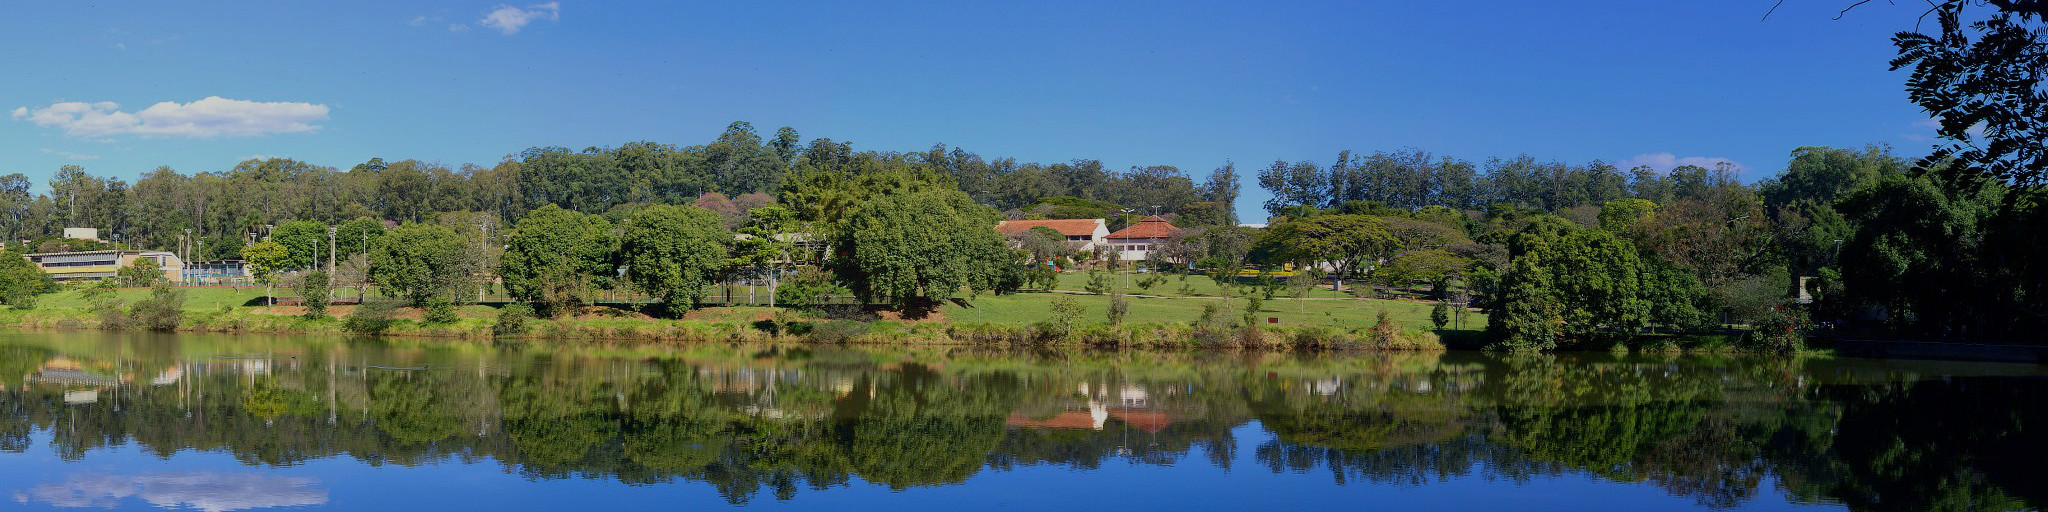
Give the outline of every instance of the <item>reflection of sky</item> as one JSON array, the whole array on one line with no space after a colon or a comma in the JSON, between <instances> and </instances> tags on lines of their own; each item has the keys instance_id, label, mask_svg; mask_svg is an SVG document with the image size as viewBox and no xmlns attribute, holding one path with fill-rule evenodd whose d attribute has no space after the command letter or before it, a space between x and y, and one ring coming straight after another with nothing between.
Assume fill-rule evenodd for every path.
<instances>
[{"instance_id":1,"label":"reflection of sky","mask_svg":"<svg viewBox=\"0 0 2048 512\"><path fill-rule=\"evenodd\" d=\"M73 474L63 482L43 484L14 494L14 500L23 503L37 502L58 507L113 508L128 498L135 497L158 507L169 508L188 507L209 512L218 512L288 506L322 505L328 502L328 490L314 487L318 480L298 477L277 477L243 473L185 472L135 476L96 474Z\"/></svg>"}]
</instances>

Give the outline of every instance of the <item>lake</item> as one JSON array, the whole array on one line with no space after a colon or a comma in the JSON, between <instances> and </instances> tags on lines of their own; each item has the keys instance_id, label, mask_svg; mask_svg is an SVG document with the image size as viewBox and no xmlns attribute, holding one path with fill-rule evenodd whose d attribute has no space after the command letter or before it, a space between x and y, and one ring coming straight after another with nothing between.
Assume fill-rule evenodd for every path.
<instances>
[{"instance_id":1,"label":"lake","mask_svg":"<svg viewBox=\"0 0 2048 512\"><path fill-rule=\"evenodd\" d=\"M32 510L73 508L235 510L314 508L345 510L714 509L838 510L985 507L991 510L1701 510L2026 510L2047 505L2048 373L2038 365L1815 358L1577 354L1511 356L1470 353L1021 352L949 347L689 346L671 350L453 346L432 341L77 333L0 334L0 506Z\"/></svg>"}]
</instances>

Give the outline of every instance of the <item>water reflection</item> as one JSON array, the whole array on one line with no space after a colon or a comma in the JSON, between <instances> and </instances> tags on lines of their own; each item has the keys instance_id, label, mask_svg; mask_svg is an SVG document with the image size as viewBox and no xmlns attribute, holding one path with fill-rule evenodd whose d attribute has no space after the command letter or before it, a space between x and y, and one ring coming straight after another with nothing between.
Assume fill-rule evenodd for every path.
<instances>
[{"instance_id":1,"label":"water reflection","mask_svg":"<svg viewBox=\"0 0 2048 512\"><path fill-rule=\"evenodd\" d=\"M1161 466L1194 463L1226 468L1250 459L1259 471L1352 485L1424 485L1473 475L1510 483L1566 474L1650 486L1712 508L1741 506L1766 497L1864 510L2018 510L2048 502L2034 456L2048 451L2048 439L2022 429L2046 425L2048 386L2034 366L1745 358L1392 354L1341 355L1126 353L1017 354L958 349L888 350L788 347L694 347L675 353L457 349L427 345L190 337L114 337L94 335L19 336L0 344L0 450L22 452L43 438L63 460L78 461L97 449L130 442L161 458L187 450L228 452L247 465L278 467L343 456L367 465L494 464L534 480L591 476L636 485L683 481L707 482L733 503L848 485L857 479L898 489L959 484L980 473L1041 465L1089 471L1112 461ZM230 475L84 476L22 490L17 501L92 506L135 495L151 503L224 510L326 502L312 481ZM1272 434L1241 442L1237 430L1249 424Z\"/></svg>"}]
</instances>

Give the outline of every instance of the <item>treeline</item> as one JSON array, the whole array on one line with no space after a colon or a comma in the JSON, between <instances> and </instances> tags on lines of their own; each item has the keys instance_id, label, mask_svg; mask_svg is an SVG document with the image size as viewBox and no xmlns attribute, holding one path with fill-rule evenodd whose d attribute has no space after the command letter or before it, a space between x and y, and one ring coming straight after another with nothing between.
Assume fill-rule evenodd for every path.
<instances>
[{"instance_id":1,"label":"treeline","mask_svg":"<svg viewBox=\"0 0 2048 512\"><path fill-rule=\"evenodd\" d=\"M1263 205L1270 214L1281 215L1300 207L1331 208L1353 201L1369 201L1401 209L1441 206L1457 209L1482 209L1499 206L1548 211L1587 205L1597 206L1620 198L1637 198L1660 202L1705 198L1712 190L1740 184L1734 167L1724 161L1711 168L1685 164L1665 172L1643 165L1625 171L1599 160L1583 165L1539 161L1528 155L1489 158L1481 164L1413 149L1363 155L1347 150L1339 153L1328 168L1311 161L1276 161L1258 173L1258 184L1274 196Z\"/></svg>"},{"instance_id":2,"label":"treeline","mask_svg":"<svg viewBox=\"0 0 2048 512\"><path fill-rule=\"evenodd\" d=\"M1478 174L1470 164L1411 151L1354 158L1347 151L1328 170L1312 163L1276 164L1259 175L1276 222L1254 245L1277 249L1246 252L1255 263L1325 264L1334 271L1395 288L1428 287L1444 298L1467 292L1492 313L1491 340L1500 348L1598 347L1654 337L1655 330L1714 332L1729 326L1746 328L1759 349L1795 350L1806 332L2035 343L2048 321L2048 267L2036 262L2048 253L2048 238L2038 228L2048 217L2039 188L2014 188L1967 164L1946 161L1914 167L1880 147L1853 150L1808 147L1794 150L1784 171L1750 186L1738 182L1726 165L1712 170L1686 165L1662 175L1638 167L1625 179L1608 165L1537 164L1526 158L1489 161ZM1400 227L1418 219L1456 230L1456 238Z\"/></svg>"},{"instance_id":3,"label":"treeline","mask_svg":"<svg viewBox=\"0 0 2048 512\"><path fill-rule=\"evenodd\" d=\"M795 130L785 127L766 141L746 122L735 122L713 141L695 146L641 141L601 148L535 147L489 167L469 164L456 167L430 162L376 158L344 169L279 158L244 161L231 169L185 174L164 166L144 173L135 182L90 174L80 166L65 166L50 179L48 193L35 193L34 183L21 173L0 177L0 231L9 241L48 240L65 227L99 227L103 237L145 248L194 247L198 259L232 258L245 243L288 221L315 221L332 225L360 218L427 223L448 212L475 212L504 225L545 204L594 215L645 204L691 204L709 195L740 203L740 211L778 195L790 175L819 171L858 174L897 170L943 179L978 203L1021 217L1049 213L1040 201L1061 196L1143 207L1145 214L1199 210L1215 224L1233 223L1238 177L1227 164L1200 182L1171 166L1144 166L1117 173L1093 159L1049 164L1019 162L1013 158L989 158L944 144L919 152L856 150L851 143L822 138L800 143Z\"/></svg>"}]
</instances>

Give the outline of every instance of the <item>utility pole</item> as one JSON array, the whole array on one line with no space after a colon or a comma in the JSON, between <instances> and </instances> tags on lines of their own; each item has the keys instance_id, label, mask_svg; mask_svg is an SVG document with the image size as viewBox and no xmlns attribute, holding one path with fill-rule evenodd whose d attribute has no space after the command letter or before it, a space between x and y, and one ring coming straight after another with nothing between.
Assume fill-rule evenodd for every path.
<instances>
[{"instance_id":1,"label":"utility pole","mask_svg":"<svg viewBox=\"0 0 2048 512\"><path fill-rule=\"evenodd\" d=\"M477 255L481 264L484 260L487 254L488 226L488 222L481 220L478 222L479 230L479 252ZM489 286L489 274L480 264L478 270L480 274L479 293L477 303L483 303L486 297L486 290Z\"/></svg>"},{"instance_id":2,"label":"utility pole","mask_svg":"<svg viewBox=\"0 0 2048 512\"><path fill-rule=\"evenodd\" d=\"M336 237L338 233L338 227L334 226L330 226L328 230L330 239L329 258L329 266L328 273L330 277L336 272Z\"/></svg>"}]
</instances>

